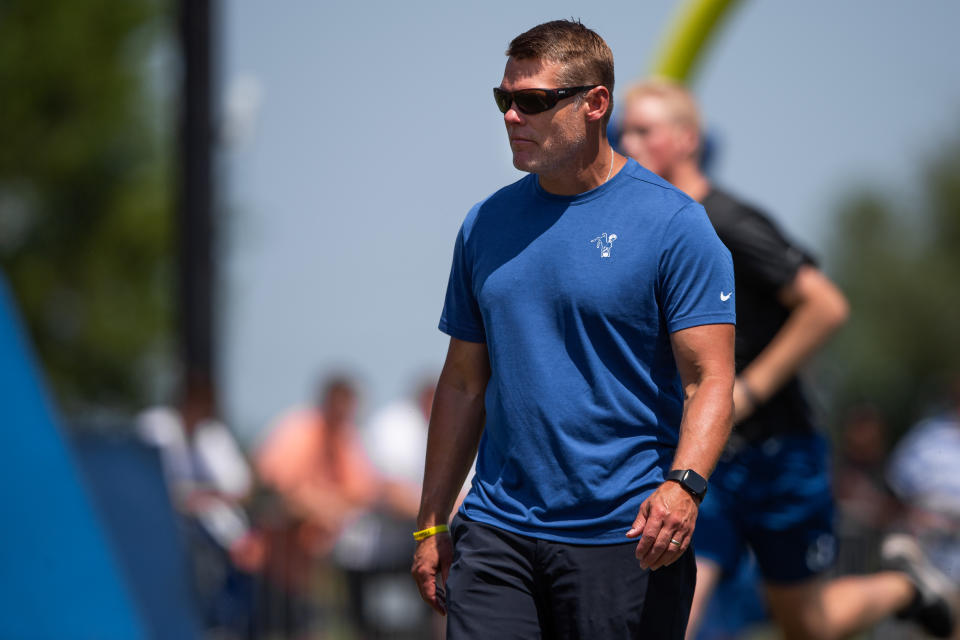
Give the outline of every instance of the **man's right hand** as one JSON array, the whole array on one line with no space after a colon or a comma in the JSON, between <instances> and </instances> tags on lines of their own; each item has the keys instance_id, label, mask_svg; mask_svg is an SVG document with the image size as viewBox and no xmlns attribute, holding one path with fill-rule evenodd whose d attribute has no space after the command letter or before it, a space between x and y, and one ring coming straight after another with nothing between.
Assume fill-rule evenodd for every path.
<instances>
[{"instance_id":1,"label":"man's right hand","mask_svg":"<svg viewBox=\"0 0 960 640\"><path fill-rule=\"evenodd\" d=\"M446 615L446 606L445 595L442 589L438 589L438 575L442 586L446 583L453 557L453 548L452 539L448 531L431 536L419 542L415 552L411 572L421 596L432 608L442 615Z\"/></svg>"}]
</instances>

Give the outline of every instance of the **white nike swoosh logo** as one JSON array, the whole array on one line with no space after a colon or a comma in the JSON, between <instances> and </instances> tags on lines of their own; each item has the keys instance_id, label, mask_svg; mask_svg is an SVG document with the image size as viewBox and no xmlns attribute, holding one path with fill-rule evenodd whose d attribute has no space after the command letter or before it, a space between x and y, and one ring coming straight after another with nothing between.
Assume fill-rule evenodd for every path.
<instances>
[{"instance_id":1,"label":"white nike swoosh logo","mask_svg":"<svg viewBox=\"0 0 960 640\"><path fill-rule=\"evenodd\" d=\"M720 297L722 301L726 301L729 300L732 295L733 291L729 292L731 293L725 294L721 291Z\"/></svg>"}]
</instances>

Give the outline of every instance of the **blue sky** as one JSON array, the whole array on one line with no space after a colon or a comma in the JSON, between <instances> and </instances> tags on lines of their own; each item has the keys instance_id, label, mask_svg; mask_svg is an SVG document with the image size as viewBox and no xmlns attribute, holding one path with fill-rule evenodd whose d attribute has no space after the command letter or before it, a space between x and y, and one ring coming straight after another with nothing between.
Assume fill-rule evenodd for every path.
<instances>
[{"instance_id":1,"label":"blue sky","mask_svg":"<svg viewBox=\"0 0 960 640\"><path fill-rule=\"evenodd\" d=\"M405 393L423 371L439 370L448 340L436 330L456 231L471 204L522 175L512 167L502 121L489 90L501 81L506 44L518 33L544 20L574 16L602 34L614 52L618 82L615 96L646 72L678 4L664 0L580 3L556 1L457 3L435 1L326 3L291 0L282 4L237 0L221 5L221 94L257 96L232 142L220 150L224 236L220 329L221 373L227 419L251 442L273 416L293 404L307 401L319 373L331 365L352 370L362 378L366 411ZM944 138L960 132L960 3L941 0L907 3L900 0L790 3L743 0L715 39L693 86L720 149L713 175L719 183L768 209L787 231L822 255L832 243L832 222L839 201L854 188L879 185L904 198L915 196L918 165Z\"/></svg>"}]
</instances>

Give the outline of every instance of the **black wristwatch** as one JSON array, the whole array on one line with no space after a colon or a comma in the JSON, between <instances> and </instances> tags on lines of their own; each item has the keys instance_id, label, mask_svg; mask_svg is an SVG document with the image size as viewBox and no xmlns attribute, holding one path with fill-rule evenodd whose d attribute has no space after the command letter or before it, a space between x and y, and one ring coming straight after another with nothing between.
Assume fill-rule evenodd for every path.
<instances>
[{"instance_id":1,"label":"black wristwatch","mask_svg":"<svg viewBox=\"0 0 960 640\"><path fill-rule=\"evenodd\" d=\"M698 501L702 501L706 494L708 486L707 480L702 476L691 469L674 469L669 472L666 477L666 481L673 481L677 482Z\"/></svg>"}]
</instances>

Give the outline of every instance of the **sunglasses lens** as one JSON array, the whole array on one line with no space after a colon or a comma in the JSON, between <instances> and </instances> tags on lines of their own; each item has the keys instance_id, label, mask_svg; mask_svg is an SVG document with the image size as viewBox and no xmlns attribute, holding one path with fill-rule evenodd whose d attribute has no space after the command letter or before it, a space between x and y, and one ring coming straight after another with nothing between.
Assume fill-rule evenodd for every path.
<instances>
[{"instance_id":1,"label":"sunglasses lens","mask_svg":"<svg viewBox=\"0 0 960 640\"><path fill-rule=\"evenodd\" d=\"M513 100L512 95L508 92L502 90L498 88L494 88L493 91L496 103L501 113L506 113L509 109Z\"/></svg>"},{"instance_id":2,"label":"sunglasses lens","mask_svg":"<svg viewBox=\"0 0 960 640\"><path fill-rule=\"evenodd\" d=\"M497 87L493 89L495 100L501 113L506 113L515 102L518 111L529 115L541 113L554 107L559 100L559 96L553 90L529 89L512 92L505 91Z\"/></svg>"},{"instance_id":3,"label":"sunglasses lens","mask_svg":"<svg viewBox=\"0 0 960 640\"><path fill-rule=\"evenodd\" d=\"M543 112L553 107L557 103L556 97L541 90L532 89L516 92L514 96L517 106L520 111L526 114L535 114Z\"/></svg>"}]
</instances>

